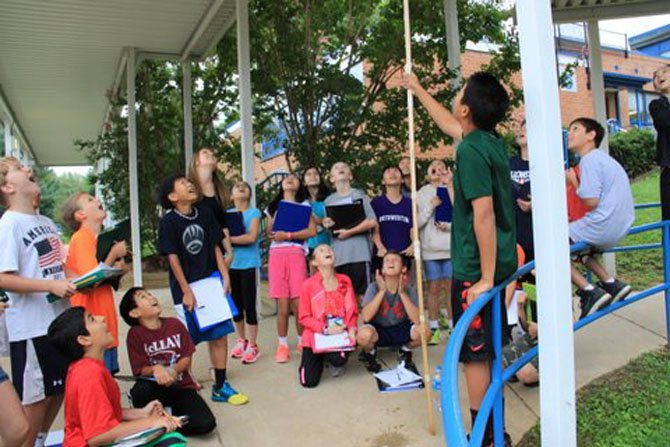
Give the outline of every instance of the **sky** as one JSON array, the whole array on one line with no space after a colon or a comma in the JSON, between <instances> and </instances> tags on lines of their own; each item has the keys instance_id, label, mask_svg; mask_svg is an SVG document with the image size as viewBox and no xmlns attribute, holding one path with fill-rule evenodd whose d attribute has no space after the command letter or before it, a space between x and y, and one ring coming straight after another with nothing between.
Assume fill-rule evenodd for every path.
<instances>
[{"instance_id":1,"label":"sky","mask_svg":"<svg viewBox=\"0 0 670 447\"><path fill-rule=\"evenodd\" d=\"M659 27L670 24L670 14L661 15L602 21L600 23L601 30L620 33L625 32L629 38L634 36ZM73 173L85 175L89 172L91 166L65 166L61 167L54 167L53 170L58 176L66 173ZM603 35L602 39L606 40Z\"/></svg>"}]
</instances>

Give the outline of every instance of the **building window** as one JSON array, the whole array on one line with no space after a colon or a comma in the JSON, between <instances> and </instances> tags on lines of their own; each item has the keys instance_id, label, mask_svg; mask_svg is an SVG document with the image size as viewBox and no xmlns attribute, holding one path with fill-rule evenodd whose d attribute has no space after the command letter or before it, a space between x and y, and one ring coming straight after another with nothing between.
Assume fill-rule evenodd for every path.
<instances>
[{"instance_id":1,"label":"building window","mask_svg":"<svg viewBox=\"0 0 670 447\"><path fill-rule=\"evenodd\" d=\"M652 124L650 116L648 112L648 107L650 102L659 97L658 94L641 90L636 90L628 89L628 111L630 123L631 126L640 127L650 127Z\"/></svg>"}]
</instances>

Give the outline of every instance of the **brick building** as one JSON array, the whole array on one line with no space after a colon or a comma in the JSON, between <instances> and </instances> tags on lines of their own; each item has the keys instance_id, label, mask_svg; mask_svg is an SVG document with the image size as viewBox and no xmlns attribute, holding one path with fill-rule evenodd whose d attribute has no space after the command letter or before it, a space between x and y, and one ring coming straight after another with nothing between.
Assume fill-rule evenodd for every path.
<instances>
[{"instance_id":1,"label":"brick building","mask_svg":"<svg viewBox=\"0 0 670 447\"><path fill-rule=\"evenodd\" d=\"M651 120L648 113L648 104L657 96L651 83L653 72L662 65L670 63L670 24L629 39L625 34L601 32L602 58L604 74L608 127L611 133L631 127L651 127ZM565 127L574 119L580 116L594 116L588 72L589 66L585 26L580 23L556 26L557 61L561 70L574 63L578 64L570 78L570 85L561 88L560 95L562 122ZM262 158L256 162L255 179L261 181L273 173L287 172L285 156L280 144L275 141L256 144ZM469 44L461 57L462 74L464 78L479 70L490 61L492 48L485 44ZM444 146L421 155L432 157L448 157L453 153L451 147ZM514 82L521 86L521 77L518 73L514 78ZM514 113L524 113L522 108Z\"/></svg>"}]
</instances>

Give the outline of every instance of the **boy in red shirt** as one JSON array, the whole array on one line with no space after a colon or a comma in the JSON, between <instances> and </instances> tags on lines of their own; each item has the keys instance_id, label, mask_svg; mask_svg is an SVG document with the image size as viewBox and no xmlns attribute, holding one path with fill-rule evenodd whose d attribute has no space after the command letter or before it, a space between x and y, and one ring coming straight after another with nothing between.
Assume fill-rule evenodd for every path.
<instances>
[{"instance_id":1,"label":"boy in red shirt","mask_svg":"<svg viewBox=\"0 0 670 447\"><path fill-rule=\"evenodd\" d=\"M65 267L67 276L78 277L95 268L99 263L96 256L97 250L97 238L107 214L99 200L88 193L78 192L70 196L61 209L62 220L74 231L71 239ZM71 305L76 306L81 306L94 315L104 316L114 341L105 352L104 357L105 364L110 373L114 374L119 371L117 347L118 347L118 320L116 314L112 287L107 282L96 287L80 291L71 297ZM127 253L125 241L120 241L114 245L103 262L109 266L123 267L123 258Z\"/></svg>"},{"instance_id":2,"label":"boy in red shirt","mask_svg":"<svg viewBox=\"0 0 670 447\"><path fill-rule=\"evenodd\" d=\"M72 360L67 373L64 410L65 414L65 434L63 445L70 447L100 446L109 444L121 438L155 427L164 427L167 432L161 440L160 446L186 446L185 438L177 433L170 433L180 426L179 420L166 414L162 406L157 400L140 409L123 409L120 405L120 394L118 386L106 368L103 361L105 349L113 342L113 338L107 327L104 317L92 315L82 307L74 307L65 311L52 322L48 330L48 337L53 346L64 356Z\"/></svg>"},{"instance_id":3,"label":"boy in red shirt","mask_svg":"<svg viewBox=\"0 0 670 447\"><path fill-rule=\"evenodd\" d=\"M176 318L161 318L161 306L153 295L141 287L133 287L126 292L120 303L120 315L131 328L127 335L127 344L129 359L132 371L139 379L130 391L134 407L142 407L157 399L165 406L171 408L173 415L189 415L190 422L179 431L186 436L210 433L216 426L216 419L203 399L197 392L197 387L189 372L191 357L195 351L195 347L185 326Z\"/></svg>"}]
</instances>

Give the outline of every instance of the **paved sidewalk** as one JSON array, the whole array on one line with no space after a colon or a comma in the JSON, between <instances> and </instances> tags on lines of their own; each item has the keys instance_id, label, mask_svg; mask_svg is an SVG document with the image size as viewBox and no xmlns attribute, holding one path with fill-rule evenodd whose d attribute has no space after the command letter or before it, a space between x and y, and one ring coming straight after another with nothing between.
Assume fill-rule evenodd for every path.
<instances>
[{"instance_id":1,"label":"paved sidewalk","mask_svg":"<svg viewBox=\"0 0 670 447\"><path fill-rule=\"evenodd\" d=\"M326 370L320 385L315 389L302 389L298 382L297 371L300 356L295 352L296 337L292 326L289 338L292 347L291 360L286 364L274 364L273 357L276 341L274 316L261 320L259 344L263 355L255 365L243 365L237 360L230 360L228 374L232 385L249 395L250 403L240 408L218 403L210 403L219 423L218 432L204 438L190 438L189 446L260 447L299 447L347 445L357 447L405 447L444 446L441 415L437 407L437 394L434 399L437 433L435 437L428 435L426 417L426 399L424 390L385 394L379 393L373 380L353 354L343 377L332 378ZM622 366L645 351L656 349L665 344L664 304L660 295L635 304L592 324L575 335L576 379L578 388L605 373ZM513 384L506 387L507 428L514 440L518 440L534 424L539 413L539 390ZM208 399L211 380L209 376L207 350L200 347L194 361L194 374L206 386L202 396ZM431 368L442 361L445 344L428 347ZM173 313L168 289L154 290L162 302L165 316ZM120 354L122 374L129 373L126 351L121 347ZM459 381L462 391L461 402L463 410L467 415L467 403L463 377ZM380 354L390 364L395 361L395 353L387 351ZM55 424L55 429L62 428L62 411ZM416 349L415 361L421 370L420 353ZM128 328L121 322L121 335L124 339ZM120 382L123 393L131 384ZM8 370L8 359L2 359L1 364Z\"/></svg>"}]
</instances>

